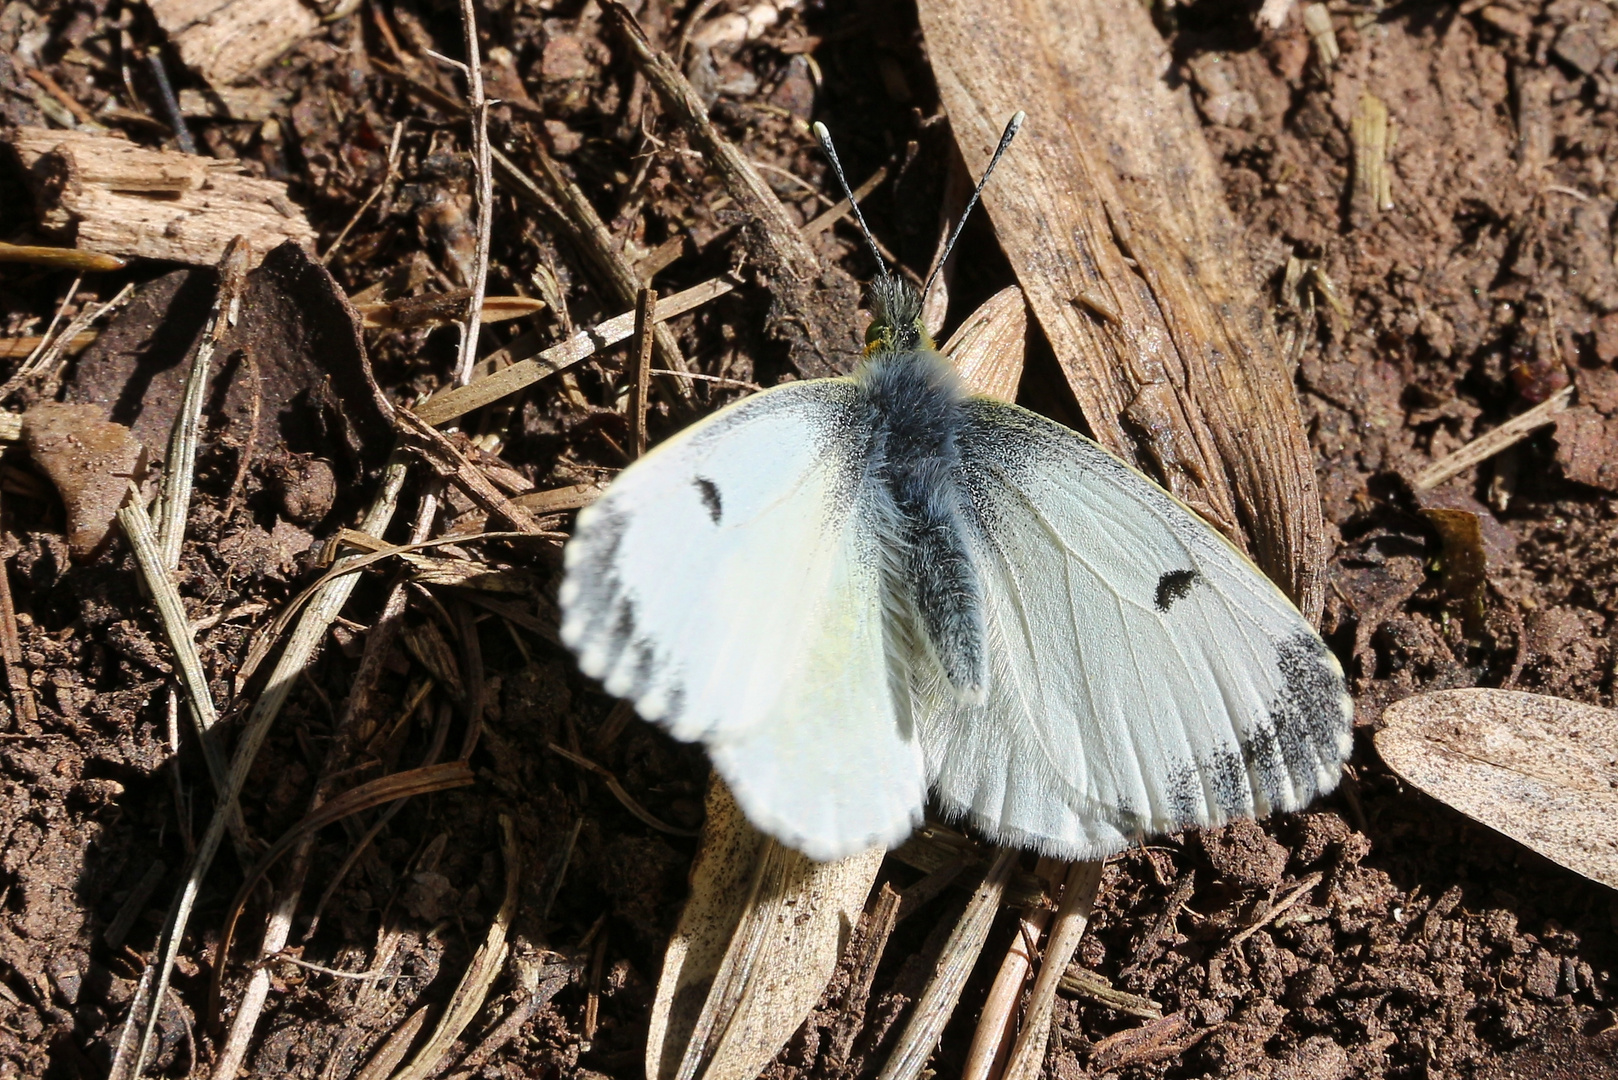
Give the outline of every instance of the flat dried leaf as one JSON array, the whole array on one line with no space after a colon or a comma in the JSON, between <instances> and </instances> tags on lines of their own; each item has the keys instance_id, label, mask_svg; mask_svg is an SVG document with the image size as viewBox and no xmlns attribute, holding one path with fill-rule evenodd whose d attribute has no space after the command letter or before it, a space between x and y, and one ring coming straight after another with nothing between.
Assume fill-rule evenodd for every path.
<instances>
[{"instance_id":1,"label":"flat dried leaf","mask_svg":"<svg viewBox=\"0 0 1618 1080\"><path fill-rule=\"evenodd\" d=\"M1618 889L1618 712L1549 696L1494 689L1454 689L1418 695L1395 704L1382 713L1386 727L1375 736L1376 747L1389 766L1405 780L1470 817L1514 839L1547 858L1596 881Z\"/></svg>"},{"instance_id":2,"label":"flat dried leaf","mask_svg":"<svg viewBox=\"0 0 1618 1080\"><path fill-rule=\"evenodd\" d=\"M1172 61L1144 6L1092 0L1013 0L986 19L982 5L965 0L923 0L918 6L929 57L962 155L973 172L982 170L1008 117L1023 108L1028 123L983 197L1003 247L1095 435L1107 448L1161 478L1170 490L1246 547L1239 522L1249 525L1254 558L1314 620L1322 608L1326 542L1311 456L1288 373L1240 231L1224 202L1221 179L1184 87L1164 77Z\"/></svg>"},{"instance_id":3,"label":"flat dried leaf","mask_svg":"<svg viewBox=\"0 0 1618 1080\"><path fill-rule=\"evenodd\" d=\"M750 826L718 778L711 781L702 840L691 874L691 894L668 946L652 1012L646 1059L647 1080L669 1080L702 1065L705 1080L752 1078L773 1058L817 1003L875 879L883 854L879 849L835 863L817 864L768 840Z\"/></svg>"},{"instance_id":4,"label":"flat dried leaf","mask_svg":"<svg viewBox=\"0 0 1618 1080\"><path fill-rule=\"evenodd\" d=\"M66 511L69 548L75 560L92 559L109 536L116 515L132 480L138 482L145 469L146 450L127 427L107 420L103 408L91 405L44 403L33 406L23 418L22 437L35 463L47 474L62 498Z\"/></svg>"},{"instance_id":5,"label":"flat dried leaf","mask_svg":"<svg viewBox=\"0 0 1618 1080\"><path fill-rule=\"evenodd\" d=\"M956 367L965 383L974 393L1010 402L1015 400L1024 367L1027 326L1027 307L1020 287L1011 286L990 297L956 330L941 351Z\"/></svg>"}]
</instances>

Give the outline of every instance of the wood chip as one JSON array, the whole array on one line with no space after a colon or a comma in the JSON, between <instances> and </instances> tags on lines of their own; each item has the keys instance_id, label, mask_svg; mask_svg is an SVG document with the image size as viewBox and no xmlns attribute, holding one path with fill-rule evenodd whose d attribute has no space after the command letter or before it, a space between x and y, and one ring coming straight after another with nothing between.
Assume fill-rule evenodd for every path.
<instances>
[{"instance_id":1,"label":"wood chip","mask_svg":"<svg viewBox=\"0 0 1618 1080\"><path fill-rule=\"evenodd\" d=\"M986 19L982 5L968 0L920 0L918 11L939 93L969 172L984 168L1008 117L1021 108L1028 120L983 197L995 231L1092 431L1105 447L1146 470L1251 553L1312 620L1322 611L1327 544L1310 450L1294 391L1241 231L1225 200L1223 180L1185 88L1164 78L1167 48L1144 7L1093 0L1013 0Z\"/></svg>"},{"instance_id":2,"label":"wood chip","mask_svg":"<svg viewBox=\"0 0 1618 1080\"><path fill-rule=\"evenodd\" d=\"M147 6L155 20L168 35L184 63L214 86L221 87L247 80L298 42L320 30L321 20L315 9L296 0L148 0Z\"/></svg>"},{"instance_id":3,"label":"wood chip","mask_svg":"<svg viewBox=\"0 0 1618 1080\"><path fill-rule=\"evenodd\" d=\"M1522 843L1539 854L1593 880L1618 889L1618 712L1559 698L1514 691L1475 688L1438 691L1407 698L1383 711L1384 729L1375 734L1375 746L1388 765L1405 780L1470 817Z\"/></svg>"},{"instance_id":4,"label":"wood chip","mask_svg":"<svg viewBox=\"0 0 1618 1080\"><path fill-rule=\"evenodd\" d=\"M1386 103L1368 91L1362 94L1351 120L1351 135L1354 157L1353 187L1351 194L1351 218L1356 228L1364 228L1382 212L1392 209L1391 178L1387 165L1390 143L1389 116Z\"/></svg>"},{"instance_id":5,"label":"wood chip","mask_svg":"<svg viewBox=\"0 0 1618 1080\"><path fill-rule=\"evenodd\" d=\"M229 163L176 152L144 149L122 139L79 132L23 127L11 134L10 143L24 169L41 211L40 225L49 231L71 233L77 249L128 258L137 257L210 266L218 264L233 237L244 236L255 252L264 253L290 239L308 248L316 235L301 211L288 200L285 183L238 174Z\"/></svg>"}]
</instances>

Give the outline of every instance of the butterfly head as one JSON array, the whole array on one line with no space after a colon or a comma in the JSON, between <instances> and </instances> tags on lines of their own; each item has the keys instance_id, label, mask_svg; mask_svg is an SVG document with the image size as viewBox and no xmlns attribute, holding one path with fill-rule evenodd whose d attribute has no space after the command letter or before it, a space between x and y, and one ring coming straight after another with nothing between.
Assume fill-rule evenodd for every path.
<instances>
[{"instance_id":1,"label":"butterfly head","mask_svg":"<svg viewBox=\"0 0 1618 1080\"><path fill-rule=\"evenodd\" d=\"M902 351L931 350L935 347L921 320L922 297L912 285L895 274L884 272L871 283L870 296L873 318L866 332L865 356L869 357L881 353Z\"/></svg>"}]
</instances>

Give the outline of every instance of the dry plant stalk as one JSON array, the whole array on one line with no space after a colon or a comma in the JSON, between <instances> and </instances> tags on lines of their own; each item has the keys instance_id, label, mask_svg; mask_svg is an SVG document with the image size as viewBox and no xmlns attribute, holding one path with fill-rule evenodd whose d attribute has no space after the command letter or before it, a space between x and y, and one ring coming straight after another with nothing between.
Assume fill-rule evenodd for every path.
<instances>
[{"instance_id":1,"label":"dry plant stalk","mask_svg":"<svg viewBox=\"0 0 1618 1080\"><path fill-rule=\"evenodd\" d=\"M1056 991L1085 931L1100 886L1104 862L1071 862L1064 884L1062 899L1056 913L1041 964L1003 1080L1037 1080L1046 1055Z\"/></svg>"},{"instance_id":2,"label":"dry plant stalk","mask_svg":"<svg viewBox=\"0 0 1618 1080\"><path fill-rule=\"evenodd\" d=\"M138 257L210 266L219 262L232 238L242 235L256 252L268 252L289 239L311 249L316 235L301 211L288 200L285 183L240 175L228 163L170 151L144 149L121 139L78 132L23 127L8 137L42 208L41 226L49 230L71 232L77 249L123 257Z\"/></svg>"},{"instance_id":3,"label":"dry plant stalk","mask_svg":"<svg viewBox=\"0 0 1618 1080\"><path fill-rule=\"evenodd\" d=\"M417 417L428 424L441 425L530 385L549 375L564 371L609 346L629 338L634 333L635 313L630 311L610 319L592 328L579 331L563 341L521 361L514 363L468 385L442 392L424 402L416 411ZM693 309L733 290L735 286L728 281L717 278L657 301L655 320L663 322ZM518 353L534 344L526 335L512 342L507 350Z\"/></svg>"},{"instance_id":4,"label":"dry plant stalk","mask_svg":"<svg viewBox=\"0 0 1618 1080\"><path fill-rule=\"evenodd\" d=\"M982 170L1008 116L1023 108L1028 123L983 197L1003 247L1097 439L1110 450L1141 466L1250 553L1314 621L1322 610L1326 541L1310 449L1270 317L1188 96L1162 77L1170 62L1167 46L1140 5L1084 0L1013 0L988 18L969 0L921 0L918 11L941 96L969 170Z\"/></svg>"}]
</instances>

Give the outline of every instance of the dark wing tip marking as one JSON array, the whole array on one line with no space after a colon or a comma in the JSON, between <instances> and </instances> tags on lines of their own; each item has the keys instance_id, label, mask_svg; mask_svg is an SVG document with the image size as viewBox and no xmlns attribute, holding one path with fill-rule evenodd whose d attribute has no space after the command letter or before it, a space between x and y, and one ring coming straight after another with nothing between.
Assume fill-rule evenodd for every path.
<instances>
[{"instance_id":1,"label":"dark wing tip marking","mask_svg":"<svg viewBox=\"0 0 1618 1080\"><path fill-rule=\"evenodd\" d=\"M697 489L713 523L718 526L722 517L722 502L720 492L716 484L707 477L694 477L693 484Z\"/></svg>"},{"instance_id":2,"label":"dark wing tip marking","mask_svg":"<svg viewBox=\"0 0 1618 1080\"><path fill-rule=\"evenodd\" d=\"M1161 576L1155 589L1154 604L1158 611L1167 613L1175 602L1184 598L1201 578L1199 572L1193 569L1167 571Z\"/></svg>"}]
</instances>

